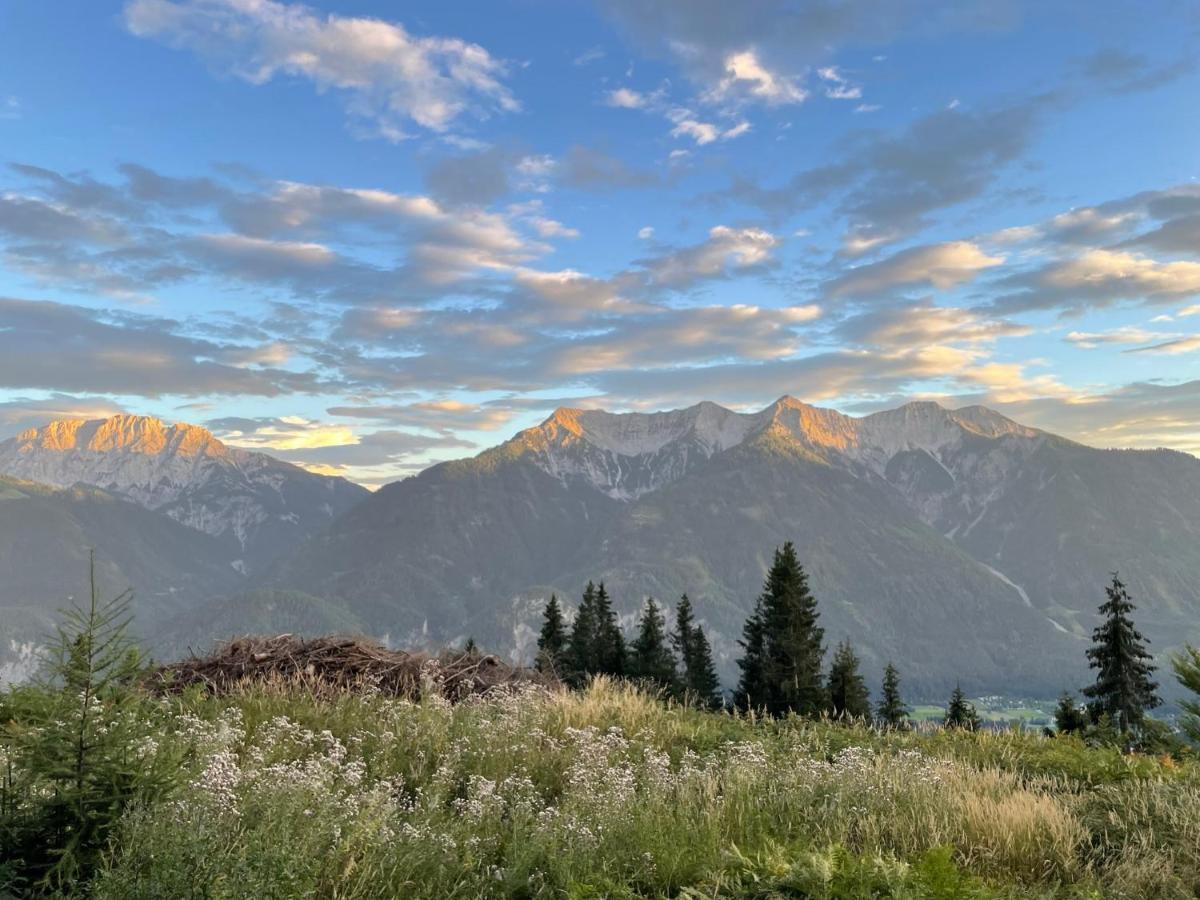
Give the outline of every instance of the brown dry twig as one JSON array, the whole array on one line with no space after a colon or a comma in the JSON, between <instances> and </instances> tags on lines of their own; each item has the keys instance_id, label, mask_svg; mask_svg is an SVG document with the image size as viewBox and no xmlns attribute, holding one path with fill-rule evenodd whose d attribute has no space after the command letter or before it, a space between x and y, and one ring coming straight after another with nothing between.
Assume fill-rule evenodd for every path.
<instances>
[{"instance_id":1,"label":"brown dry twig","mask_svg":"<svg viewBox=\"0 0 1200 900\"><path fill-rule=\"evenodd\" d=\"M486 692L532 685L553 689L559 682L533 669L513 666L492 655L447 651L437 656L416 652L393 651L376 642L360 638L340 637L300 638L288 634L271 637L241 637L220 645L212 655L192 657L157 668L152 677L152 688L163 693L178 693L193 685L202 685L210 694L225 694L254 685L299 686L318 696L374 692L416 700L433 687L452 702Z\"/></svg>"}]
</instances>

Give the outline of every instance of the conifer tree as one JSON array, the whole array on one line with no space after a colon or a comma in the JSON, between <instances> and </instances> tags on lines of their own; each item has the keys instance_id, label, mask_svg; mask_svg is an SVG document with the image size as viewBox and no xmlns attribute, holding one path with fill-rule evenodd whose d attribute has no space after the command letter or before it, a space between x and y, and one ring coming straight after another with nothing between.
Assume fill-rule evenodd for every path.
<instances>
[{"instance_id":1,"label":"conifer tree","mask_svg":"<svg viewBox=\"0 0 1200 900\"><path fill-rule=\"evenodd\" d=\"M848 640L844 640L837 647L831 662L827 688L830 714L836 718L864 719L870 716L869 692L859 669L860 663Z\"/></svg>"},{"instance_id":2,"label":"conifer tree","mask_svg":"<svg viewBox=\"0 0 1200 900\"><path fill-rule=\"evenodd\" d=\"M662 689L674 689L677 683L676 660L667 643L665 619L652 597L646 601L640 620L638 634L630 649L629 662L629 672L633 677L645 680Z\"/></svg>"},{"instance_id":3,"label":"conifer tree","mask_svg":"<svg viewBox=\"0 0 1200 900\"><path fill-rule=\"evenodd\" d=\"M976 731L980 725L980 720L974 705L967 701L960 685L957 684L951 696L944 721L945 727Z\"/></svg>"},{"instance_id":4,"label":"conifer tree","mask_svg":"<svg viewBox=\"0 0 1200 900\"><path fill-rule=\"evenodd\" d=\"M1180 706L1185 714L1181 721L1181 728L1192 741L1200 743L1200 649L1186 644L1182 651L1173 655L1171 661L1174 672L1179 683L1193 694L1197 698L1181 701Z\"/></svg>"},{"instance_id":5,"label":"conifer tree","mask_svg":"<svg viewBox=\"0 0 1200 900\"><path fill-rule=\"evenodd\" d=\"M720 684L712 657L711 646L702 628L698 624L692 630L692 649L690 662L686 674L686 683L688 696L698 703L711 709L719 709L723 704L720 689Z\"/></svg>"},{"instance_id":6,"label":"conifer tree","mask_svg":"<svg viewBox=\"0 0 1200 900\"><path fill-rule=\"evenodd\" d=\"M595 585L590 580L583 593L580 605L572 625L565 661L567 682L574 687L584 687L590 676L599 672L598 653L599 619L597 609Z\"/></svg>"},{"instance_id":7,"label":"conifer tree","mask_svg":"<svg viewBox=\"0 0 1200 900\"><path fill-rule=\"evenodd\" d=\"M766 662L766 642L762 598L756 601L754 609L743 625L743 636L739 643L743 650L743 656L736 662L741 672L733 697L735 707L745 710L765 708L767 701Z\"/></svg>"},{"instance_id":8,"label":"conifer tree","mask_svg":"<svg viewBox=\"0 0 1200 900\"><path fill-rule=\"evenodd\" d=\"M479 650L476 642L473 636L469 636L463 647L463 654L469 656L475 656L479 655Z\"/></svg>"},{"instance_id":9,"label":"conifer tree","mask_svg":"<svg viewBox=\"0 0 1200 900\"><path fill-rule=\"evenodd\" d=\"M890 661L885 668L882 684L882 697L876 711L877 720L880 725L886 728L898 729L906 727L908 723L909 709L903 702L900 692L899 673Z\"/></svg>"},{"instance_id":10,"label":"conifer tree","mask_svg":"<svg viewBox=\"0 0 1200 900\"><path fill-rule=\"evenodd\" d=\"M537 643L538 649L536 667L538 671L565 676L564 660L568 641L562 610L554 593L545 607L543 623Z\"/></svg>"},{"instance_id":11,"label":"conifer tree","mask_svg":"<svg viewBox=\"0 0 1200 900\"><path fill-rule=\"evenodd\" d=\"M5 875L19 874L30 889L29 896L74 896L99 867L123 812L139 802L153 804L176 783L183 757L167 750L141 759L135 749L147 734L142 692L138 689L146 664L129 633L132 594L129 590L108 601L100 597L94 550L89 555L90 594L83 603L63 612L56 639L43 658L44 667L35 680L37 690L21 690L4 698L24 705L25 722L0 733L0 743L9 766L0 778L0 895L7 896Z\"/></svg>"},{"instance_id":12,"label":"conifer tree","mask_svg":"<svg viewBox=\"0 0 1200 900\"><path fill-rule=\"evenodd\" d=\"M1151 678L1155 668L1145 647L1145 640L1135 627L1131 616L1135 607L1117 573L1113 573L1110 585L1106 588L1107 600L1098 610L1105 620L1093 631L1093 646L1086 652L1092 668L1097 670L1096 682L1082 691L1090 699L1089 710L1094 721L1106 714L1121 733L1140 730L1146 711L1161 704L1156 692L1157 684Z\"/></svg>"},{"instance_id":13,"label":"conifer tree","mask_svg":"<svg viewBox=\"0 0 1200 900\"><path fill-rule=\"evenodd\" d=\"M1055 722L1057 734L1067 734L1081 732L1085 729L1088 723L1086 712L1077 703L1072 693L1065 690L1060 696L1055 711Z\"/></svg>"},{"instance_id":14,"label":"conifer tree","mask_svg":"<svg viewBox=\"0 0 1200 900\"><path fill-rule=\"evenodd\" d=\"M692 605L688 596L685 592L680 598L675 611L675 628L671 636L671 641L675 652L678 656L685 673L689 670L694 630L694 615Z\"/></svg>"},{"instance_id":15,"label":"conifer tree","mask_svg":"<svg viewBox=\"0 0 1200 900\"><path fill-rule=\"evenodd\" d=\"M600 582L595 591L595 605L597 626L596 637L596 672L614 676L622 676L626 674L627 664L627 654L624 636L618 622L617 616L603 582Z\"/></svg>"},{"instance_id":16,"label":"conifer tree","mask_svg":"<svg viewBox=\"0 0 1200 900\"><path fill-rule=\"evenodd\" d=\"M711 647L703 630L695 621L692 605L686 592L677 604L675 618L675 629L671 636L672 644L682 663L678 694L681 698L711 708L721 707L720 684L713 661Z\"/></svg>"},{"instance_id":17,"label":"conifer tree","mask_svg":"<svg viewBox=\"0 0 1200 900\"><path fill-rule=\"evenodd\" d=\"M824 631L817 623L818 613L815 600L808 587L807 576L797 559L793 544L789 541L776 551L772 566L768 573L761 598L765 646L764 671L767 711L776 716L792 712L808 716L817 716L826 708L826 698L821 673L824 651L823 641Z\"/></svg>"}]
</instances>

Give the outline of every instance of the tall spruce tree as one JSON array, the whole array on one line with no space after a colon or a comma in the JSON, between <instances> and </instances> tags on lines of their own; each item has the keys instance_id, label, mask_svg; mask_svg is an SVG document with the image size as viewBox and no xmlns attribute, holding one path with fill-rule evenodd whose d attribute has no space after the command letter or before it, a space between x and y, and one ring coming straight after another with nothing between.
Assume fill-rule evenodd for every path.
<instances>
[{"instance_id":1,"label":"tall spruce tree","mask_svg":"<svg viewBox=\"0 0 1200 900\"><path fill-rule=\"evenodd\" d=\"M710 644L701 626L695 623L693 608L686 592L677 604L675 618L675 629L671 636L672 643L682 663L682 670L679 682L679 696L683 699L711 708L721 707L720 685L713 660Z\"/></svg>"},{"instance_id":2,"label":"tall spruce tree","mask_svg":"<svg viewBox=\"0 0 1200 900\"><path fill-rule=\"evenodd\" d=\"M1145 640L1135 627L1131 616L1135 607L1117 573L1113 573L1110 585L1106 588L1107 600L1098 609L1104 621L1093 631L1093 646L1086 652L1092 668L1097 670L1096 682L1082 691L1090 699L1089 710L1094 721L1105 714L1121 733L1140 730L1146 711L1161 704L1156 692L1157 684L1150 678L1155 670L1145 646Z\"/></svg>"},{"instance_id":3,"label":"tall spruce tree","mask_svg":"<svg viewBox=\"0 0 1200 900\"><path fill-rule=\"evenodd\" d=\"M564 677L566 673L564 662L568 639L563 614L556 596L553 592L545 608L542 627L537 642L538 652L535 666L539 671Z\"/></svg>"},{"instance_id":4,"label":"tall spruce tree","mask_svg":"<svg viewBox=\"0 0 1200 900\"><path fill-rule=\"evenodd\" d=\"M885 667L882 684L882 696L876 711L877 722L882 728L901 729L907 727L910 710L903 701L900 691L900 681L898 672L890 661Z\"/></svg>"},{"instance_id":5,"label":"tall spruce tree","mask_svg":"<svg viewBox=\"0 0 1200 900\"><path fill-rule=\"evenodd\" d=\"M740 671L739 681L733 697L735 707L745 710L765 708L767 704L766 657L766 644L763 605L761 597L756 602L752 612L743 625L743 634L739 644L743 650L743 656L736 661Z\"/></svg>"},{"instance_id":6,"label":"tall spruce tree","mask_svg":"<svg viewBox=\"0 0 1200 900\"><path fill-rule=\"evenodd\" d=\"M603 582L600 582L595 591L595 605L597 625L596 638L596 672L619 677L626 674L627 666L627 654L624 636L620 628L616 613Z\"/></svg>"},{"instance_id":7,"label":"tall spruce tree","mask_svg":"<svg viewBox=\"0 0 1200 900\"><path fill-rule=\"evenodd\" d=\"M791 712L807 716L818 716L826 707L826 697L821 672L824 653L824 630L819 625L816 601L809 589L807 576L797 558L793 544L788 542L776 550L773 563L768 573L761 598L765 648L764 670L766 709L773 715L779 716Z\"/></svg>"},{"instance_id":8,"label":"tall spruce tree","mask_svg":"<svg viewBox=\"0 0 1200 900\"><path fill-rule=\"evenodd\" d=\"M831 662L827 688L830 714L836 718L867 719L870 715L869 691L861 674L859 660L848 640L843 640L836 649Z\"/></svg>"},{"instance_id":9,"label":"tall spruce tree","mask_svg":"<svg viewBox=\"0 0 1200 900\"><path fill-rule=\"evenodd\" d=\"M678 680L675 657L668 645L665 620L656 602L650 597L645 603L639 623L638 633L630 648L629 661L629 674L662 689L675 690Z\"/></svg>"},{"instance_id":10,"label":"tall spruce tree","mask_svg":"<svg viewBox=\"0 0 1200 900\"><path fill-rule=\"evenodd\" d=\"M685 674L688 670L692 650L693 630L695 628L693 608L688 595L684 592L677 604L675 612L675 627L671 636L672 645L680 661Z\"/></svg>"},{"instance_id":11,"label":"tall spruce tree","mask_svg":"<svg viewBox=\"0 0 1200 900\"><path fill-rule=\"evenodd\" d=\"M566 678L570 685L577 688L585 686L590 677L600 671L599 667L598 652L599 619L596 598L596 589L593 582L589 581L584 590L579 608L572 624L565 658Z\"/></svg>"},{"instance_id":12,"label":"tall spruce tree","mask_svg":"<svg viewBox=\"0 0 1200 900\"><path fill-rule=\"evenodd\" d=\"M712 709L720 708L723 704L720 689L720 684L712 656L710 644L702 628L698 625L692 629L692 648L690 660L685 674L687 694L692 701Z\"/></svg>"},{"instance_id":13,"label":"tall spruce tree","mask_svg":"<svg viewBox=\"0 0 1200 900\"><path fill-rule=\"evenodd\" d=\"M945 728L956 728L971 731L977 731L980 725L980 720L974 705L968 702L960 686L956 684L948 705L944 722Z\"/></svg>"}]
</instances>

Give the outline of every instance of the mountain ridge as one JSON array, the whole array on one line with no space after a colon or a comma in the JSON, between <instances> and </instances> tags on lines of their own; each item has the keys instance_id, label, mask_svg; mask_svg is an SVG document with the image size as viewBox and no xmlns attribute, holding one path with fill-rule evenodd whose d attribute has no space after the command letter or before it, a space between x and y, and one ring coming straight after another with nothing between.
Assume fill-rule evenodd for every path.
<instances>
[{"instance_id":1,"label":"mountain ridge","mask_svg":"<svg viewBox=\"0 0 1200 900\"><path fill-rule=\"evenodd\" d=\"M630 620L646 595L668 601L686 590L709 627L725 680L735 677L736 640L773 547L792 539L818 593L829 634L854 640L870 672L893 658L919 690L935 696L960 680L971 690L1053 694L1087 676L1082 654L1107 573L1118 567L1141 601L1139 615L1158 652L1199 637L1200 591L1200 460L1186 454L1128 453L1092 448L1018 423L989 408L919 402L857 418L784 396L763 409L742 414L711 403L651 414L565 408L476 456L439 464L370 495L272 570L271 587L304 591L342 604L374 630L402 643L451 641L469 627L475 639L528 660L542 605L552 592L571 598L589 578L608 581L620 615Z\"/></svg>"},{"instance_id":2,"label":"mountain ridge","mask_svg":"<svg viewBox=\"0 0 1200 900\"><path fill-rule=\"evenodd\" d=\"M759 411L741 413L707 400L675 411L613 413L604 410L560 407L538 425L523 430L500 446L529 451L541 459L544 470L557 477L584 476L614 499L631 500L660 487L687 469L689 458L705 458L766 434L797 441L819 455L834 452L880 470L901 449L937 450L966 435L996 438L1012 435L1031 439L1046 433L1022 425L989 408L977 404L950 410L933 401L914 401L895 408L857 418L784 395ZM642 463L626 466L621 460L651 458L652 464L666 467L657 477L648 476ZM563 459L563 453L576 453L576 460Z\"/></svg>"},{"instance_id":3,"label":"mountain ridge","mask_svg":"<svg viewBox=\"0 0 1200 900\"><path fill-rule=\"evenodd\" d=\"M320 475L262 453L227 446L205 428L184 423L168 424L155 417L122 414L100 419L63 419L28 429L0 444L0 474L61 488L82 484L98 487L222 540L244 571L261 570L284 551L324 527L368 492L344 478Z\"/></svg>"}]
</instances>

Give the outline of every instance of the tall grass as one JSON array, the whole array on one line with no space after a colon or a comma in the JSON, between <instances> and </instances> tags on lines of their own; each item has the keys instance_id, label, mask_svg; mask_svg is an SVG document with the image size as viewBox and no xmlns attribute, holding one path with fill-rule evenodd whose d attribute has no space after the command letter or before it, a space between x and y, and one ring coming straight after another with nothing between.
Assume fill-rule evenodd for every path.
<instances>
[{"instance_id":1,"label":"tall grass","mask_svg":"<svg viewBox=\"0 0 1200 900\"><path fill-rule=\"evenodd\" d=\"M418 704L374 695L319 701L286 687L250 688L230 698L141 699L146 729L139 752L170 759L179 772L175 790L122 816L91 890L96 897L771 897L1194 896L1200 889L1200 776L1195 769L1027 735L907 734L799 720L763 721L671 705L627 685L600 680L584 693L505 693L452 706L434 694Z\"/></svg>"}]
</instances>

